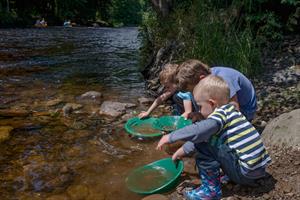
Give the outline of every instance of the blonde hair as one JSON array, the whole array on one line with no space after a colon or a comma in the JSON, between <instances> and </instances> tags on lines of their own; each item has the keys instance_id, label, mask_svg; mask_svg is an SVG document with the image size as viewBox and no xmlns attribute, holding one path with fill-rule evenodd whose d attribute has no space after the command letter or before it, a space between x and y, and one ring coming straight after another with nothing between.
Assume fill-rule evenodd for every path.
<instances>
[{"instance_id":1,"label":"blonde hair","mask_svg":"<svg viewBox=\"0 0 300 200\"><path fill-rule=\"evenodd\" d=\"M177 74L176 78L178 83L179 88L185 90L187 89L188 85L195 85L199 82L201 74L202 75L209 75L211 72L209 66L205 64L198 60L194 59L191 59L184 62L178 67Z\"/></svg>"},{"instance_id":2,"label":"blonde hair","mask_svg":"<svg viewBox=\"0 0 300 200\"><path fill-rule=\"evenodd\" d=\"M228 103L230 98L230 90L228 85L224 80L224 79L218 76L213 75L209 75L200 81L195 87L193 91L193 92L195 99L200 96L204 96L205 99L212 99L222 103Z\"/></svg>"},{"instance_id":3,"label":"blonde hair","mask_svg":"<svg viewBox=\"0 0 300 200\"><path fill-rule=\"evenodd\" d=\"M176 84L177 80L176 82L176 75L178 67L178 64L169 64L171 63L164 65L162 70L159 74L160 83L163 84L168 83L172 83Z\"/></svg>"}]
</instances>

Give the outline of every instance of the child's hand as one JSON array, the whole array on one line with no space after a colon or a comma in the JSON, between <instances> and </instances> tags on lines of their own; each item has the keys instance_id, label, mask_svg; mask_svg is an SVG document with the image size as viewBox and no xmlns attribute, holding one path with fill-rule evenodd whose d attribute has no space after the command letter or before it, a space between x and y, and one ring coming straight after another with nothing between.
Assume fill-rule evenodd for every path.
<instances>
[{"instance_id":1,"label":"child's hand","mask_svg":"<svg viewBox=\"0 0 300 200\"><path fill-rule=\"evenodd\" d=\"M181 148L180 148L173 154L172 159L173 161L180 160L181 160L181 158L185 156L185 153L182 146Z\"/></svg>"},{"instance_id":2,"label":"child's hand","mask_svg":"<svg viewBox=\"0 0 300 200\"><path fill-rule=\"evenodd\" d=\"M181 116L185 118L183 119L188 119L188 117L190 113L185 113L187 112L183 113Z\"/></svg>"},{"instance_id":3,"label":"child's hand","mask_svg":"<svg viewBox=\"0 0 300 200\"><path fill-rule=\"evenodd\" d=\"M144 111L142 112L137 116L141 119L145 118L149 116L149 113Z\"/></svg>"},{"instance_id":4,"label":"child's hand","mask_svg":"<svg viewBox=\"0 0 300 200\"><path fill-rule=\"evenodd\" d=\"M158 150L162 150L162 146L165 144L169 143L169 133L168 135L164 135L160 140L156 148Z\"/></svg>"}]
</instances>

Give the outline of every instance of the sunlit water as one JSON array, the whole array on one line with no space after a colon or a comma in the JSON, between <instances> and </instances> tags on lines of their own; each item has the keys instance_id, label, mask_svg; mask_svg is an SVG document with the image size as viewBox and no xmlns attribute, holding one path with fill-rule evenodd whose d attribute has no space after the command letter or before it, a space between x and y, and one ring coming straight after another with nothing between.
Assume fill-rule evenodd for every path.
<instances>
[{"instance_id":1,"label":"sunlit water","mask_svg":"<svg viewBox=\"0 0 300 200\"><path fill-rule=\"evenodd\" d=\"M136 167L167 156L155 150L156 141L142 141L130 138L123 129L123 124L109 123L91 111L98 109L100 105L84 104L84 108L80 112L67 117L62 116L37 114L26 117L0 118L0 126L7 125L15 127L11 139L0 145L0 199L103 199L107 200L128 199L134 200L142 197L128 191L125 185L125 179L128 173ZM18 109L40 113L55 112L61 109L65 103L77 103L78 96L88 91L97 91L103 93L103 100L112 100L122 102L137 103L137 99L144 95L144 85L142 77L139 72L138 55L139 42L137 28L123 28L119 29L103 28L49 28L45 29L0 29L0 109ZM63 102L55 106L47 106L48 101L59 99ZM142 108L138 106L137 111Z\"/></svg>"}]
</instances>

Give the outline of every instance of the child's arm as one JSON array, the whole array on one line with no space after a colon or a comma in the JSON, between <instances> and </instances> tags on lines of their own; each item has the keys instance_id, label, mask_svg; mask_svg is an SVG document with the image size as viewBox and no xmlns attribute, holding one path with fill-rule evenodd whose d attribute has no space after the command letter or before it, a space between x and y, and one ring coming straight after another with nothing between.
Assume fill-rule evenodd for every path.
<instances>
[{"instance_id":1,"label":"child's arm","mask_svg":"<svg viewBox=\"0 0 300 200\"><path fill-rule=\"evenodd\" d=\"M197 143L205 141L207 141L211 136L219 131L221 127L221 125L217 120L211 119L207 119L202 121L201 121L185 127L181 129L175 131L170 134L166 135L163 136L159 142L156 148L161 150L163 145L168 143L172 143L177 141L179 140L188 141L183 145L183 149L184 149L186 154L192 151L193 151L193 143Z\"/></svg>"},{"instance_id":2,"label":"child's arm","mask_svg":"<svg viewBox=\"0 0 300 200\"><path fill-rule=\"evenodd\" d=\"M165 92L157 98L155 100L150 107L146 112L144 111L139 114L139 118L144 118L149 116L156 107L160 105L173 95L175 93L172 91L167 91Z\"/></svg>"},{"instance_id":3,"label":"child's arm","mask_svg":"<svg viewBox=\"0 0 300 200\"><path fill-rule=\"evenodd\" d=\"M230 100L230 103L234 105L237 110L240 111L240 108L238 100L236 93Z\"/></svg>"},{"instance_id":4,"label":"child's arm","mask_svg":"<svg viewBox=\"0 0 300 200\"><path fill-rule=\"evenodd\" d=\"M181 116L185 118L186 120L188 117L188 116L192 111L192 101L190 100L183 100L184 112Z\"/></svg>"}]
</instances>

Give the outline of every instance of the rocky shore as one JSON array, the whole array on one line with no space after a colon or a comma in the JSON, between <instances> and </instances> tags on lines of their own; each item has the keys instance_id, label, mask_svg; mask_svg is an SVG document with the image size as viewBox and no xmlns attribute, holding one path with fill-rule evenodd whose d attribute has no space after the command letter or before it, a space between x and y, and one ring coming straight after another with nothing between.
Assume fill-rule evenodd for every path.
<instances>
[{"instance_id":1,"label":"rocky shore","mask_svg":"<svg viewBox=\"0 0 300 200\"><path fill-rule=\"evenodd\" d=\"M259 199L263 200L268 199L300 199L300 150L297 141L300 141L300 134L299 136L300 127L299 123L300 93L300 35L295 36L287 36L279 46L264 51L263 56L263 63L265 70L262 74L252 79L254 85L258 96L258 108L257 115L253 123L261 133L273 162L268 168L269 176L260 182L260 187L254 188L245 187L231 183L223 185L223 200L250 200ZM145 200L182 199L181 191L185 188L190 187L196 187L200 185L200 181L195 171L193 159L186 159L186 171L183 175L183 182L177 188L175 192L164 196L160 195L146 197ZM156 80L148 80L148 88L158 88Z\"/></svg>"}]
</instances>

